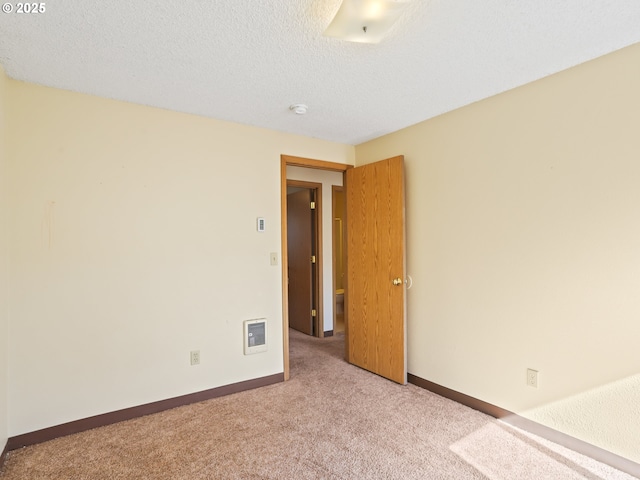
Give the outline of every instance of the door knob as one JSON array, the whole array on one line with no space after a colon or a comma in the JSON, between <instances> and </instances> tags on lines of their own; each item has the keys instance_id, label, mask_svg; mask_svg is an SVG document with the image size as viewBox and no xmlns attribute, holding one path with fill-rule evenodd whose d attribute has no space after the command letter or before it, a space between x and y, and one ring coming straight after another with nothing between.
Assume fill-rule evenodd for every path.
<instances>
[{"instance_id":1,"label":"door knob","mask_svg":"<svg viewBox=\"0 0 640 480\"><path fill-rule=\"evenodd\" d=\"M403 284L403 282L401 278L397 278L393 279L393 285L395 286L399 286Z\"/></svg>"}]
</instances>

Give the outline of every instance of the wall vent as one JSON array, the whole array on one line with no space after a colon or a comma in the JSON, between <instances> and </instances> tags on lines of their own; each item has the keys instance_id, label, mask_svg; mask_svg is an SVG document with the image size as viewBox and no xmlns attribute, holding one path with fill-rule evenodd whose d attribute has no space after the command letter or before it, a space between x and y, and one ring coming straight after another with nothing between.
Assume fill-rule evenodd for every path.
<instances>
[{"instance_id":1,"label":"wall vent","mask_svg":"<svg viewBox=\"0 0 640 480\"><path fill-rule=\"evenodd\" d=\"M267 351L267 322L265 318L261 318L259 319L246 320L243 322L244 338L244 354L248 355Z\"/></svg>"}]
</instances>

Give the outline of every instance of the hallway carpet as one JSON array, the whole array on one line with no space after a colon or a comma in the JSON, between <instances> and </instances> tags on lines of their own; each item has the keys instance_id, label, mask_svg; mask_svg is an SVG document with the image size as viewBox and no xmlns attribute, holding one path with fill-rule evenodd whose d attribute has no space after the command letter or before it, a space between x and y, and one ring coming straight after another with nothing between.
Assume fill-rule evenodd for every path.
<instances>
[{"instance_id":1,"label":"hallway carpet","mask_svg":"<svg viewBox=\"0 0 640 480\"><path fill-rule=\"evenodd\" d=\"M352 480L368 479L535 480L552 479L629 480L634 477L505 425L483 414L412 385L400 386L343 362L343 335L320 340L291 331L291 381L199 403L57 439L9 453L0 480L33 480L56 479L72 480L129 479L186 480L211 479L329 479Z\"/></svg>"}]
</instances>

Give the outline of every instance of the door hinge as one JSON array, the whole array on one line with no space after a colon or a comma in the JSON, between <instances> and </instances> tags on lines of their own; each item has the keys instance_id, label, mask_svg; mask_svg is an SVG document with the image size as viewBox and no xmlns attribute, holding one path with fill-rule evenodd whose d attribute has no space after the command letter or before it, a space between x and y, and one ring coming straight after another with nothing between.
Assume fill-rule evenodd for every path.
<instances>
[{"instance_id":1,"label":"door hinge","mask_svg":"<svg viewBox=\"0 0 640 480\"><path fill-rule=\"evenodd\" d=\"M311 201L313 202L310 202L310 208L311 210L315 210L316 206L316 205L315 201Z\"/></svg>"},{"instance_id":2,"label":"door hinge","mask_svg":"<svg viewBox=\"0 0 640 480\"><path fill-rule=\"evenodd\" d=\"M317 256L313 255L311 257L311 263L314 264L316 263L316 257Z\"/></svg>"},{"instance_id":3,"label":"door hinge","mask_svg":"<svg viewBox=\"0 0 640 480\"><path fill-rule=\"evenodd\" d=\"M317 312L316 309L312 309L311 314L312 317L316 317L317 316Z\"/></svg>"}]
</instances>

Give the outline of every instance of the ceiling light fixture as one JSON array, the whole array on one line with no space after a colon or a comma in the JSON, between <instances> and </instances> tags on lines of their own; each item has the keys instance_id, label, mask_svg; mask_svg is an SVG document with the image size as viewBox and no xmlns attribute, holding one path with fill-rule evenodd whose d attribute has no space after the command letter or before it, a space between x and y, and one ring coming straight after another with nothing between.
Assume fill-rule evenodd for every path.
<instances>
[{"instance_id":1,"label":"ceiling light fixture","mask_svg":"<svg viewBox=\"0 0 640 480\"><path fill-rule=\"evenodd\" d=\"M299 115L303 115L307 113L308 107L307 105L301 104L294 104L289 107L290 110Z\"/></svg>"},{"instance_id":2,"label":"ceiling light fixture","mask_svg":"<svg viewBox=\"0 0 640 480\"><path fill-rule=\"evenodd\" d=\"M344 40L363 43L378 43L387 33L400 16L408 1L396 0L342 0L342 4L331 23L324 32L324 36L336 37Z\"/></svg>"}]
</instances>

